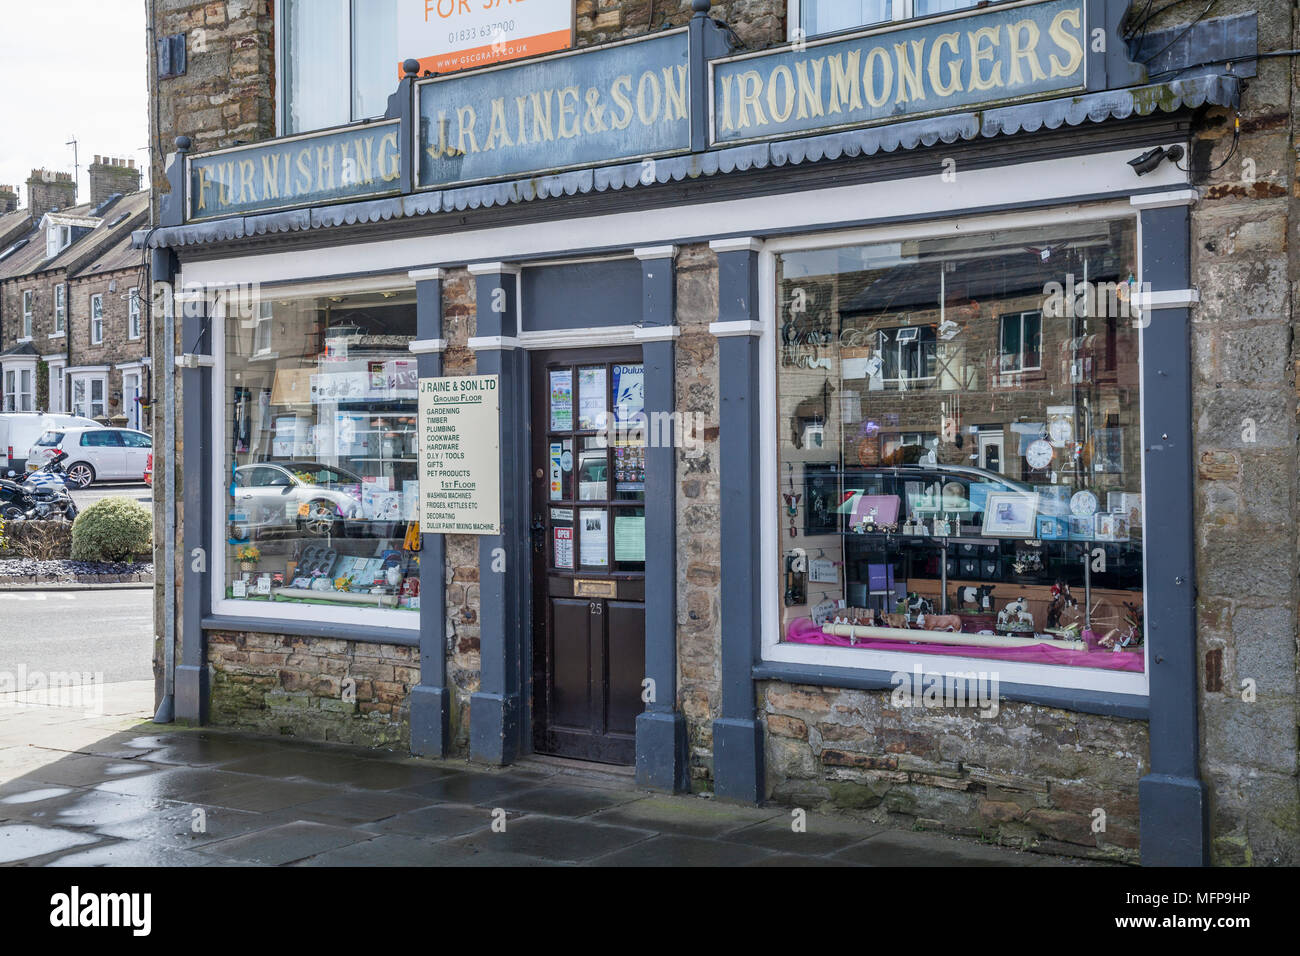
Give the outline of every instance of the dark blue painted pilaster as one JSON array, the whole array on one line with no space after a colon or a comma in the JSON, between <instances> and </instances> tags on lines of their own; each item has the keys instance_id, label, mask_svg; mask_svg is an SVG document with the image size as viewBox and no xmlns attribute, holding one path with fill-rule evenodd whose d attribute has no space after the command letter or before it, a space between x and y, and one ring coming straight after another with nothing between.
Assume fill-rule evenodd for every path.
<instances>
[{"instance_id":1,"label":"dark blue painted pilaster","mask_svg":"<svg viewBox=\"0 0 1300 956\"><path fill-rule=\"evenodd\" d=\"M225 548L220 529L212 529L209 515L214 486L210 465L212 452L213 414L224 414L224 409L213 410L211 399L212 372L211 361L213 343L210 329L209 304L201 294L187 294L181 291L181 370L180 379L182 398L181 446L184 450L180 495L184 508L181 559L183 563L181 653L175 676L175 716L179 721L202 725L208 722L210 691L205 642L200 620L211 612L210 577ZM206 547L206 560L196 563L195 555Z\"/></svg>"},{"instance_id":2,"label":"dark blue painted pilaster","mask_svg":"<svg viewBox=\"0 0 1300 956\"><path fill-rule=\"evenodd\" d=\"M760 511L755 478L764 466L759 457L759 378L758 241L741 239L711 243L718 256L719 318L711 329L718 338L719 372L719 455L722 556L720 581L721 607L721 717L714 721L714 785L717 796L755 804L764 798L763 729L756 716L752 668L757 658L760 633Z\"/></svg>"},{"instance_id":3,"label":"dark blue painted pilaster","mask_svg":"<svg viewBox=\"0 0 1300 956\"><path fill-rule=\"evenodd\" d=\"M688 26L688 35L690 66L690 103L703 105L710 103L708 62L712 59L728 55L732 48L730 31L708 16L712 0L693 0L693 15ZM706 106L691 109L691 152L702 152L708 148L709 125L709 112Z\"/></svg>"},{"instance_id":4,"label":"dark blue painted pilaster","mask_svg":"<svg viewBox=\"0 0 1300 956\"><path fill-rule=\"evenodd\" d=\"M476 337L469 342L477 357L477 375L499 375L501 484L501 534L479 537L481 689L471 697L470 728L470 759L502 766L513 762L524 748L524 650L529 622L528 553L529 534L527 380L527 356L518 346L519 312L516 268L498 263L470 268L477 278Z\"/></svg>"},{"instance_id":5,"label":"dark blue painted pilaster","mask_svg":"<svg viewBox=\"0 0 1300 956\"><path fill-rule=\"evenodd\" d=\"M1188 307L1190 216L1187 204L1141 209L1142 283L1150 289L1155 305L1144 312L1142 387L1144 439L1145 525L1160 532L1160 548L1146 550L1147 580L1145 619L1150 688L1150 768L1139 784L1141 856L1143 865L1192 866L1208 864L1208 804L1205 785L1199 777L1199 752L1193 526L1187 517L1194 514L1192 436L1191 349ZM1134 203L1152 202L1140 196Z\"/></svg>"},{"instance_id":6,"label":"dark blue painted pilaster","mask_svg":"<svg viewBox=\"0 0 1300 956\"><path fill-rule=\"evenodd\" d=\"M651 437L647 450L646 493L646 677L653 682L654 695L636 721L636 772L639 785L671 792L690 790L686 724L676 702L676 526L675 465L680 436L671 427L654 429L655 413L671 413L676 409L674 384L675 296L674 248L670 246L636 250L642 265L642 313L639 334L645 371L645 407L652 420Z\"/></svg>"},{"instance_id":7,"label":"dark blue painted pilaster","mask_svg":"<svg viewBox=\"0 0 1300 956\"><path fill-rule=\"evenodd\" d=\"M446 757L450 740L449 721L452 693L447 686L445 580L446 556L444 535L422 533L420 560L421 601L420 610L420 680L410 693L410 747L415 755ZM440 377L443 373L442 305L441 300L442 270L432 269L411 274L416 283L417 309L417 337L410 347L417 357L417 370L420 378Z\"/></svg>"}]
</instances>

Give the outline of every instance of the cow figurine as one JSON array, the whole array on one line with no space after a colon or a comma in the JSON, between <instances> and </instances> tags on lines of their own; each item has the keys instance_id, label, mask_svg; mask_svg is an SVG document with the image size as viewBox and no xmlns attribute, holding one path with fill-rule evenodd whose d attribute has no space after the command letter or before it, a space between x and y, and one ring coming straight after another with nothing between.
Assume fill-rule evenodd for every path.
<instances>
[{"instance_id":1,"label":"cow figurine","mask_svg":"<svg viewBox=\"0 0 1300 956\"><path fill-rule=\"evenodd\" d=\"M923 615L934 614L934 606L931 601L914 592L909 594L907 605L907 612L910 619L918 619Z\"/></svg>"},{"instance_id":2,"label":"cow figurine","mask_svg":"<svg viewBox=\"0 0 1300 956\"><path fill-rule=\"evenodd\" d=\"M962 632L962 618L956 614L940 615L931 613L918 618L918 627L923 630L931 631Z\"/></svg>"},{"instance_id":3,"label":"cow figurine","mask_svg":"<svg viewBox=\"0 0 1300 956\"><path fill-rule=\"evenodd\" d=\"M968 605L976 611L987 610L991 609L991 601L994 585L981 585L979 586L961 586L956 589L955 600L957 610L964 610Z\"/></svg>"}]
</instances>

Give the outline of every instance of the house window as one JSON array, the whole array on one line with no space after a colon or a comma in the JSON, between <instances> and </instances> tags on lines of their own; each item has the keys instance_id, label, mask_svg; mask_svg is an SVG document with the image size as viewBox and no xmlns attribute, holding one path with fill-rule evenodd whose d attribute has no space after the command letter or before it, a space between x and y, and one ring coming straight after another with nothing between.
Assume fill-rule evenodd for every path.
<instances>
[{"instance_id":1,"label":"house window","mask_svg":"<svg viewBox=\"0 0 1300 956\"><path fill-rule=\"evenodd\" d=\"M66 326L66 296L67 288L66 283L59 283L54 288L55 299L54 334L64 333Z\"/></svg>"},{"instance_id":2,"label":"house window","mask_svg":"<svg viewBox=\"0 0 1300 956\"><path fill-rule=\"evenodd\" d=\"M30 412L34 410L34 370L30 368L21 368L5 370L3 405L6 412Z\"/></svg>"},{"instance_id":3,"label":"house window","mask_svg":"<svg viewBox=\"0 0 1300 956\"><path fill-rule=\"evenodd\" d=\"M128 338L133 340L141 338L141 308L138 287L131 287L128 293Z\"/></svg>"},{"instance_id":4,"label":"house window","mask_svg":"<svg viewBox=\"0 0 1300 956\"><path fill-rule=\"evenodd\" d=\"M64 413L64 366L51 363L48 368L49 379L48 383L49 409L50 413Z\"/></svg>"},{"instance_id":5,"label":"house window","mask_svg":"<svg viewBox=\"0 0 1300 956\"><path fill-rule=\"evenodd\" d=\"M419 604L418 562L405 547L409 523L418 518L417 369L407 347L416 331L415 295L357 294L281 300L260 304L257 322L225 318L220 364L214 379L214 408L219 410L213 426L227 480L221 487L213 513L223 562L214 584L213 601L228 613L415 626ZM262 329L275 325L275 352Z\"/></svg>"},{"instance_id":6,"label":"house window","mask_svg":"<svg viewBox=\"0 0 1300 956\"><path fill-rule=\"evenodd\" d=\"M103 294L93 294L91 298L90 344L102 344L103 340Z\"/></svg>"},{"instance_id":7,"label":"house window","mask_svg":"<svg viewBox=\"0 0 1300 956\"><path fill-rule=\"evenodd\" d=\"M280 0L280 23L284 24L279 58L284 135L340 125L383 115L387 107L387 98L396 90L398 79L396 0Z\"/></svg>"},{"instance_id":8,"label":"house window","mask_svg":"<svg viewBox=\"0 0 1300 956\"><path fill-rule=\"evenodd\" d=\"M1001 316L999 366L999 372L1020 372L1041 369L1042 311L1029 311Z\"/></svg>"},{"instance_id":9,"label":"house window","mask_svg":"<svg viewBox=\"0 0 1300 956\"><path fill-rule=\"evenodd\" d=\"M1069 276L1086 276L1099 287L1137 273L1135 223L1127 218L868 244L814 247L802 237L775 254L775 395L771 402L777 451L768 478L781 492L763 501L771 623L763 654L773 660L910 672L917 657L931 671L999 669L1002 681L1123 690L1146 684L1143 644L1144 569L1140 325L1133 317L1067 315L1047 304ZM1106 375L1076 376L1078 353L1113 328L1118 354L1134 357ZM1009 389L999 380L1004 371L1040 370Z\"/></svg>"},{"instance_id":10,"label":"house window","mask_svg":"<svg viewBox=\"0 0 1300 956\"><path fill-rule=\"evenodd\" d=\"M800 0L799 21L807 37L850 30L891 21L898 21L956 11L977 6L980 0Z\"/></svg>"},{"instance_id":11,"label":"house window","mask_svg":"<svg viewBox=\"0 0 1300 956\"><path fill-rule=\"evenodd\" d=\"M47 229L47 247L46 258L53 258L71 244L72 234L71 226L63 225L50 225Z\"/></svg>"},{"instance_id":12,"label":"house window","mask_svg":"<svg viewBox=\"0 0 1300 956\"><path fill-rule=\"evenodd\" d=\"M95 419L105 415L105 396L107 388L106 376L100 374L77 374L72 377L72 398L74 415Z\"/></svg>"},{"instance_id":13,"label":"house window","mask_svg":"<svg viewBox=\"0 0 1300 956\"><path fill-rule=\"evenodd\" d=\"M33 308L34 290L25 290L22 295L22 339L31 339L33 336L34 319L33 312Z\"/></svg>"}]
</instances>

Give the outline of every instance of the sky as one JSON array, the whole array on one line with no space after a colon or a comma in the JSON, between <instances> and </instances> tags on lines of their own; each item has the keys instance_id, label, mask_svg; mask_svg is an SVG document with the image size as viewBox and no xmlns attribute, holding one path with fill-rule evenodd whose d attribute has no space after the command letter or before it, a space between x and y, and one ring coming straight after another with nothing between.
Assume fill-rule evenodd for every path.
<instances>
[{"instance_id":1,"label":"sky","mask_svg":"<svg viewBox=\"0 0 1300 956\"><path fill-rule=\"evenodd\" d=\"M137 167L148 167L148 108L145 0L0 0L0 102L3 113L3 131L0 135L0 184L19 186L20 205L27 205L26 181L34 168L73 172L73 147L65 144L76 137L79 156L78 202L89 201L86 167L96 154L135 160Z\"/></svg>"}]
</instances>

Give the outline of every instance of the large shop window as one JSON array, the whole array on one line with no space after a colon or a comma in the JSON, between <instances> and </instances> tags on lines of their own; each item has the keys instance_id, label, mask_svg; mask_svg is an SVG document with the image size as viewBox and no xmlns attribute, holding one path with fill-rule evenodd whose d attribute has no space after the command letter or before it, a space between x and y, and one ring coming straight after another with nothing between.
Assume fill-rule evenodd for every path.
<instances>
[{"instance_id":1,"label":"large shop window","mask_svg":"<svg viewBox=\"0 0 1300 956\"><path fill-rule=\"evenodd\" d=\"M281 20L284 26L279 62L283 105L283 135L295 134L381 116L386 112L388 96L397 89L398 78L396 0L280 0Z\"/></svg>"},{"instance_id":2,"label":"large shop window","mask_svg":"<svg viewBox=\"0 0 1300 956\"><path fill-rule=\"evenodd\" d=\"M779 498L771 503L779 530L781 637L784 642L1143 672L1143 549L1139 337L1141 319L1129 305L1137 268L1134 225L1127 219L778 254L777 427Z\"/></svg>"},{"instance_id":3,"label":"large shop window","mask_svg":"<svg viewBox=\"0 0 1300 956\"><path fill-rule=\"evenodd\" d=\"M419 608L419 537L417 521L416 366L408 347L416 328L414 296L403 292L265 301L253 306L244 318L229 314L225 320L225 347L222 397L224 480L221 490L225 543L224 597L244 609L259 601L274 604L276 616L355 619L357 612L398 614Z\"/></svg>"}]
</instances>

